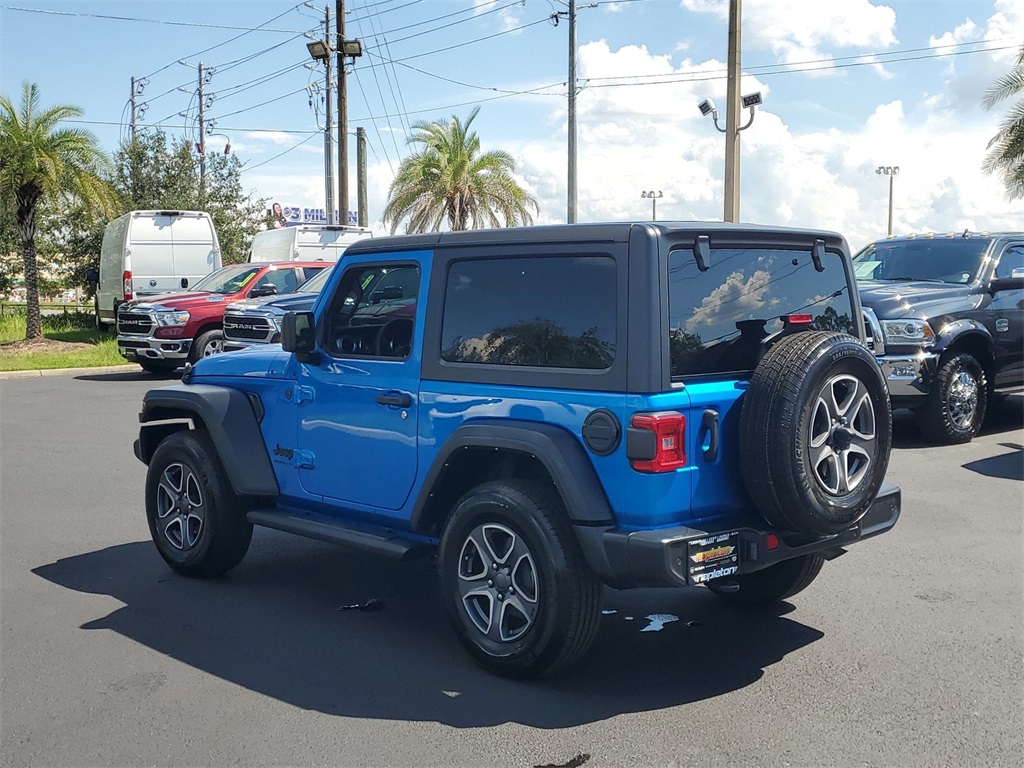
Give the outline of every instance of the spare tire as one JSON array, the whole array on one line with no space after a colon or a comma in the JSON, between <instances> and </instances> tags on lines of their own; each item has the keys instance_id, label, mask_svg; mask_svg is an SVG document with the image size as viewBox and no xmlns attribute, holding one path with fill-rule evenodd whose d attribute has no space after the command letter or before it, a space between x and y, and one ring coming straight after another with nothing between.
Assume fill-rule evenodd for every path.
<instances>
[{"instance_id":1,"label":"spare tire","mask_svg":"<svg viewBox=\"0 0 1024 768\"><path fill-rule=\"evenodd\" d=\"M833 535L852 527L864 516L878 492L886 472L891 446L892 413L885 381L874 357L856 338L842 333L807 331L782 338L765 354L753 374L743 399L740 423L742 474L753 503L769 523L781 529L816 535Z\"/></svg>"}]
</instances>

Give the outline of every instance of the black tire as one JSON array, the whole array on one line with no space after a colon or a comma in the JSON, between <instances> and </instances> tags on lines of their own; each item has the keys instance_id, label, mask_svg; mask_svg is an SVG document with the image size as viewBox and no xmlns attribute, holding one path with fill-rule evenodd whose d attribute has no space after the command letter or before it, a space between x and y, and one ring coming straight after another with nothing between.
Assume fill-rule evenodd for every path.
<instances>
[{"instance_id":1,"label":"black tire","mask_svg":"<svg viewBox=\"0 0 1024 768\"><path fill-rule=\"evenodd\" d=\"M172 569L183 575L193 577L211 577L219 575L236 566L244 557L251 541L252 527L246 517L246 506L233 490L210 438L203 432L184 430L172 434L159 444L150 462L146 483L146 511L152 537L160 554Z\"/></svg>"},{"instance_id":2,"label":"black tire","mask_svg":"<svg viewBox=\"0 0 1024 768\"><path fill-rule=\"evenodd\" d=\"M781 529L819 536L838 534L856 524L868 510L883 481L890 454L892 419L887 389L879 367L870 352L852 336L833 332L802 332L783 338L765 354L755 371L743 400L740 423L743 477L751 499L768 522Z\"/></svg>"},{"instance_id":3,"label":"black tire","mask_svg":"<svg viewBox=\"0 0 1024 768\"><path fill-rule=\"evenodd\" d=\"M146 372L153 375L166 375L172 372L178 367L176 363L156 362L137 360L140 367Z\"/></svg>"},{"instance_id":4,"label":"black tire","mask_svg":"<svg viewBox=\"0 0 1024 768\"><path fill-rule=\"evenodd\" d=\"M748 606L766 605L781 601L793 596L807 588L819 574L824 563L824 559L817 555L806 555L783 561L760 571L721 580L721 585L715 579L708 583L709 589L727 603ZM727 591L724 586L730 582L740 588Z\"/></svg>"},{"instance_id":5,"label":"black tire","mask_svg":"<svg viewBox=\"0 0 1024 768\"><path fill-rule=\"evenodd\" d=\"M599 626L601 585L585 563L560 498L550 483L519 480L485 482L460 498L446 524L440 545L438 565L444 606L457 636L474 659L491 672L514 678L530 678L566 667L578 660L589 649Z\"/></svg>"},{"instance_id":6,"label":"black tire","mask_svg":"<svg viewBox=\"0 0 1024 768\"><path fill-rule=\"evenodd\" d=\"M984 421L988 403L989 389L983 368L977 359L969 353L959 352L943 357L924 403L917 411L916 416L919 428L924 436L931 441L944 444L959 444L969 442L978 434Z\"/></svg>"},{"instance_id":7,"label":"black tire","mask_svg":"<svg viewBox=\"0 0 1024 768\"><path fill-rule=\"evenodd\" d=\"M203 333L194 341L187 360L194 365L199 360L214 354L218 354L222 351L223 339L223 332L217 328Z\"/></svg>"},{"instance_id":8,"label":"black tire","mask_svg":"<svg viewBox=\"0 0 1024 768\"><path fill-rule=\"evenodd\" d=\"M95 324L96 330L101 331L101 332L105 330L105 327L101 320L100 315L99 301L98 296L94 296L94 302Z\"/></svg>"}]
</instances>

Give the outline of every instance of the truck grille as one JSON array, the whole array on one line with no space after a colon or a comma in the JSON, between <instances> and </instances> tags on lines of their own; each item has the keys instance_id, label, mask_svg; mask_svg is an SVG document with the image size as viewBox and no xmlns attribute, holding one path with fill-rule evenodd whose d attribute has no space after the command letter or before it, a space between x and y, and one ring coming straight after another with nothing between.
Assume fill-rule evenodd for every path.
<instances>
[{"instance_id":1,"label":"truck grille","mask_svg":"<svg viewBox=\"0 0 1024 768\"><path fill-rule=\"evenodd\" d=\"M119 334L125 334L146 336L150 335L153 328L152 320L149 315L138 313L119 313L117 317L117 329Z\"/></svg>"},{"instance_id":2,"label":"truck grille","mask_svg":"<svg viewBox=\"0 0 1024 768\"><path fill-rule=\"evenodd\" d=\"M863 307L863 317L865 341L867 348L876 355L885 355L885 345L880 323L871 308Z\"/></svg>"},{"instance_id":3,"label":"truck grille","mask_svg":"<svg viewBox=\"0 0 1024 768\"><path fill-rule=\"evenodd\" d=\"M276 333L276 328L268 318L225 314L223 321L223 332L225 339L252 341L269 342Z\"/></svg>"}]
</instances>

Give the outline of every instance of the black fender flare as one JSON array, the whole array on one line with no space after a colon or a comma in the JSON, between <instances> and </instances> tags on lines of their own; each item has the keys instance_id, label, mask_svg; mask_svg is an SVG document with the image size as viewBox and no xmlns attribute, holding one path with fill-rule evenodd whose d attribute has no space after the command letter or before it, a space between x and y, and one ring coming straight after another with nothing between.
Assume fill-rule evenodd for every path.
<instances>
[{"instance_id":1,"label":"black fender flare","mask_svg":"<svg viewBox=\"0 0 1024 768\"><path fill-rule=\"evenodd\" d=\"M983 339L990 355L994 358L995 354L995 342L990 332L983 324L971 319L964 318L952 321L944 325L937 332L933 351L940 354L958 342L967 337L979 337Z\"/></svg>"},{"instance_id":2,"label":"black fender flare","mask_svg":"<svg viewBox=\"0 0 1024 768\"><path fill-rule=\"evenodd\" d=\"M590 526L614 524L614 517L608 499L582 443L568 431L554 424L504 419L477 419L455 429L442 445L425 477L414 505L410 522L412 531L419 530L424 511L437 484L452 458L458 451L469 448L490 448L526 454L536 458L548 471L565 505L569 518L574 524Z\"/></svg>"},{"instance_id":3,"label":"black fender flare","mask_svg":"<svg viewBox=\"0 0 1024 768\"><path fill-rule=\"evenodd\" d=\"M148 465L160 441L170 433L190 426L185 422L199 420L209 433L235 492L242 495L277 496L279 489L259 424L257 409L247 393L233 388L210 385L186 385L182 384L150 390L145 394L139 419L142 425L135 447L136 456ZM262 405L257 408L262 413Z\"/></svg>"}]
</instances>

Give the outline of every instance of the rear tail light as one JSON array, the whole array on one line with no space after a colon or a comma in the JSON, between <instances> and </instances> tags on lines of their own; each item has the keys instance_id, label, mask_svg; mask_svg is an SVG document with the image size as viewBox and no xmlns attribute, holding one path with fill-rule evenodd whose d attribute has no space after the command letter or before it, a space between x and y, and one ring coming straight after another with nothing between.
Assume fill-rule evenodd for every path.
<instances>
[{"instance_id":1,"label":"rear tail light","mask_svg":"<svg viewBox=\"0 0 1024 768\"><path fill-rule=\"evenodd\" d=\"M124 300L129 302L133 297L133 292L132 271L123 271L123 288Z\"/></svg>"},{"instance_id":2,"label":"rear tail light","mask_svg":"<svg viewBox=\"0 0 1024 768\"><path fill-rule=\"evenodd\" d=\"M656 473L669 472L685 466L687 462L685 443L686 420L684 414L674 411L633 414L627 434L627 456L630 460L632 468L638 471Z\"/></svg>"}]
</instances>

